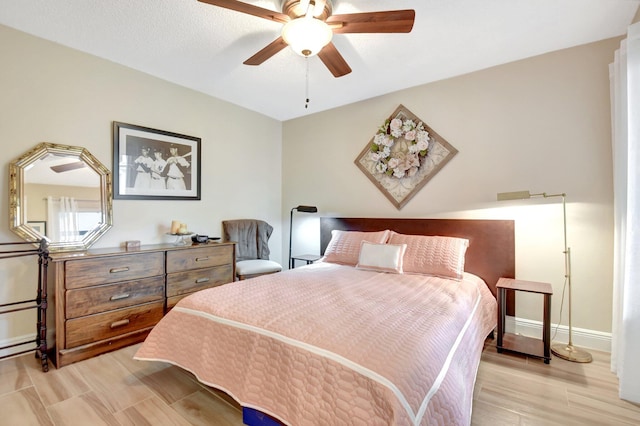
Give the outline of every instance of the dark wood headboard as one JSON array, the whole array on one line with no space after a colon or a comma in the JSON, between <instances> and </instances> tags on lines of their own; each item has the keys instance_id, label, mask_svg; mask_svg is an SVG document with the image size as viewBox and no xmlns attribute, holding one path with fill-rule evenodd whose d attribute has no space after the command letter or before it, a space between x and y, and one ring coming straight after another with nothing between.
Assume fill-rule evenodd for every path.
<instances>
[{"instance_id":1,"label":"dark wood headboard","mask_svg":"<svg viewBox=\"0 0 640 426\"><path fill-rule=\"evenodd\" d=\"M465 264L465 270L482 278L495 296L497 279L501 277L515 278L515 233L513 220L423 219L389 218L345 218L321 217L320 221L321 235L321 254L323 254L331 238L331 230L372 231L378 231L388 229L404 234L421 235L435 235L465 238L469 240L469 246L466 253ZM512 301L507 302L511 305Z\"/></svg>"}]
</instances>

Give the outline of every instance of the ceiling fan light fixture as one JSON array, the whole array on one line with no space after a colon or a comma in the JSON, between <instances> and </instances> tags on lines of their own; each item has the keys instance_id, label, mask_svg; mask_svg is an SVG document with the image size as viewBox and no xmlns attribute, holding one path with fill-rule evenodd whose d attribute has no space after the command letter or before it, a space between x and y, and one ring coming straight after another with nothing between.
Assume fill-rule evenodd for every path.
<instances>
[{"instance_id":1,"label":"ceiling fan light fixture","mask_svg":"<svg viewBox=\"0 0 640 426\"><path fill-rule=\"evenodd\" d=\"M331 40L333 35L332 29L324 22L315 18L306 16L291 20L284 26L281 34L286 43L298 54L305 57L317 55L323 47L327 45Z\"/></svg>"}]
</instances>

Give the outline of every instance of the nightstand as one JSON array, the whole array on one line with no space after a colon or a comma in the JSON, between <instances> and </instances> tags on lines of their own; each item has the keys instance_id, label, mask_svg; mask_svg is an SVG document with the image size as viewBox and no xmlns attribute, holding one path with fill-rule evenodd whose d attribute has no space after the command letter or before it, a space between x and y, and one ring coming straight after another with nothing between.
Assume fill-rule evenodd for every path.
<instances>
[{"instance_id":1,"label":"nightstand","mask_svg":"<svg viewBox=\"0 0 640 426\"><path fill-rule=\"evenodd\" d=\"M292 269L295 268L295 262L296 260L305 261L307 265L308 265L320 259L322 257L318 255L304 254L302 255L296 255L292 256Z\"/></svg>"},{"instance_id":2,"label":"nightstand","mask_svg":"<svg viewBox=\"0 0 640 426\"><path fill-rule=\"evenodd\" d=\"M550 345L550 325L552 288L550 284L546 283L520 280L507 278L500 278L497 283L498 319L497 351L500 353L504 350L520 353L543 359L544 363L548 364L551 358ZM505 333L506 303L506 295L508 290L519 291L541 294L544 299L543 303L544 307L543 320L543 335L542 340L510 333Z\"/></svg>"}]
</instances>

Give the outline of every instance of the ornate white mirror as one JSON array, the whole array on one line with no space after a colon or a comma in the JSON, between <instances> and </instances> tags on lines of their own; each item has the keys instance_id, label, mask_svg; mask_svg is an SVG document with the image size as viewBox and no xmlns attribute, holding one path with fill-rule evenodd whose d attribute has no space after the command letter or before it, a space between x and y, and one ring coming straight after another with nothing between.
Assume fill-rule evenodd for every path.
<instances>
[{"instance_id":1,"label":"ornate white mirror","mask_svg":"<svg viewBox=\"0 0 640 426\"><path fill-rule=\"evenodd\" d=\"M85 148L49 143L41 143L10 164L10 226L12 231L27 241L38 241L43 238L47 240L51 251L85 250L112 227L112 187L111 172Z\"/></svg>"}]
</instances>

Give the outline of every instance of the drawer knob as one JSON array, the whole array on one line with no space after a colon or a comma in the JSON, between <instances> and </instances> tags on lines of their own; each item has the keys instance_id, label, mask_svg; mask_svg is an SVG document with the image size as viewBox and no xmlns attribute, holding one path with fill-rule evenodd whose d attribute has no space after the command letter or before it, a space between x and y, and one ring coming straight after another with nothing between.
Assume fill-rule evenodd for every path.
<instances>
[{"instance_id":1,"label":"drawer knob","mask_svg":"<svg viewBox=\"0 0 640 426\"><path fill-rule=\"evenodd\" d=\"M208 255L207 257L197 258L194 260L197 262L201 261L205 261L209 260L209 259Z\"/></svg>"},{"instance_id":2,"label":"drawer knob","mask_svg":"<svg viewBox=\"0 0 640 426\"><path fill-rule=\"evenodd\" d=\"M111 301L114 301L128 298L129 296L130 298L130 294L126 293L126 294L115 295L110 298Z\"/></svg>"},{"instance_id":3,"label":"drawer knob","mask_svg":"<svg viewBox=\"0 0 640 426\"><path fill-rule=\"evenodd\" d=\"M110 269L110 273L116 273L129 271L129 267L121 267L119 268L114 268Z\"/></svg>"},{"instance_id":4,"label":"drawer knob","mask_svg":"<svg viewBox=\"0 0 640 426\"><path fill-rule=\"evenodd\" d=\"M196 279L195 283L201 283L208 282L210 279L207 277L203 277L205 278L200 278Z\"/></svg>"},{"instance_id":5,"label":"drawer knob","mask_svg":"<svg viewBox=\"0 0 640 426\"><path fill-rule=\"evenodd\" d=\"M128 325L130 321L129 319L125 319L117 321L111 323L110 328L112 329L123 326Z\"/></svg>"}]
</instances>

